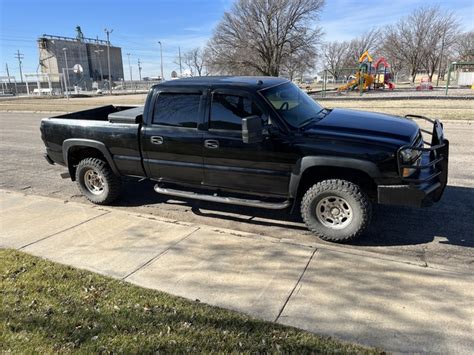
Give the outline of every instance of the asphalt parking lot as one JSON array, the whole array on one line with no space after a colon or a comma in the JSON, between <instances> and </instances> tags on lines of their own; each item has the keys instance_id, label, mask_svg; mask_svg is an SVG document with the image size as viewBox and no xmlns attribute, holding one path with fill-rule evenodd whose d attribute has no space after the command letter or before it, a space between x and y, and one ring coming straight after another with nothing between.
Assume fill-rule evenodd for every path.
<instances>
[{"instance_id":1,"label":"asphalt parking lot","mask_svg":"<svg viewBox=\"0 0 474 355\"><path fill-rule=\"evenodd\" d=\"M429 209L416 209L400 207L378 206L375 210L374 219L367 234L351 244L337 246L357 252L367 251L379 254L382 259L393 258L420 265L470 272L474 269L474 178L474 150L472 142L474 127L470 122L452 121L445 123L446 134L451 143L449 185L441 202ZM306 229L297 216L291 216L286 212L267 211L258 209L205 203L197 201L172 199L155 193L151 182L126 179L122 199L115 204L114 208L165 217L183 221L207 224L213 226L261 234L298 244L329 244L312 236ZM54 197L64 201L88 203L79 193L74 182L62 178L58 175L64 171L64 167L48 165L42 157L44 150L39 131L39 120L48 114L0 112L2 127L0 133L0 188L38 195Z\"/></svg>"}]
</instances>

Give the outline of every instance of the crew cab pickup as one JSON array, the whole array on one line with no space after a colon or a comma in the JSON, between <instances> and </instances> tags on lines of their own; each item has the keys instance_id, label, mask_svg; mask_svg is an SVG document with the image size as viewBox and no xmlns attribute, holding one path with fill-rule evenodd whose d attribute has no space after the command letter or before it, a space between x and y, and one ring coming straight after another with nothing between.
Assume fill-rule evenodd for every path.
<instances>
[{"instance_id":1,"label":"crew cab pickup","mask_svg":"<svg viewBox=\"0 0 474 355\"><path fill-rule=\"evenodd\" d=\"M270 77L201 77L174 80L158 84L150 90L144 106L108 106L42 119L41 135L46 147L45 159L51 164L60 164L68 169L68 174L88 200L97 204L109 204L119 197L122 176L146 178L156 182L155 189L157 193L178 197L272 209L287 209L291 213L299 205L303 221L314 234L326 240L343 241L360 236L369 225L372 203L425 207L440 200L447 183L449 141L445 138L441 121L418 116L401 117L352 110L324 108L287 79ZM427 121L430 129L421 129L414 119Z\"/></svg>"}]
</instances>

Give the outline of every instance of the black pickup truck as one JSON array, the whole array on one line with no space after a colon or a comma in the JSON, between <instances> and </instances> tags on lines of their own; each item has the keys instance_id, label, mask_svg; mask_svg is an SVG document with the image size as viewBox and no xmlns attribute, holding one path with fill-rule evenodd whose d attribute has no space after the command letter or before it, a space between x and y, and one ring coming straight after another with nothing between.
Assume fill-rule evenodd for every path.
<instances>
[{"instance_id":1,"label":"black pickup truck","mask_svg":"<svg viewBox=\"0 0 474 355\"><path fill-rule=\"evenodd\" d=\"M359 236L369 225L372 202L423 207L439 201L447 183L449 142L444 136L442 124L438 121L419 116L396 117L382 114L340 109L326 109L286 79L269 77L202 77L174 80L158 84L149 91L144 107L107 106L41 120L41 133L46 149L45 159L50 163L64 165L70 177L89 200L97 204L109 204L120 195L121 176L143 177L156 181L155 192L166 195L261 208L294 210L299 204L304 222L314 234L326 240L343 241ZM422 130L413 119L427 119L431 128Z\"/></svg>"}]
</instances>

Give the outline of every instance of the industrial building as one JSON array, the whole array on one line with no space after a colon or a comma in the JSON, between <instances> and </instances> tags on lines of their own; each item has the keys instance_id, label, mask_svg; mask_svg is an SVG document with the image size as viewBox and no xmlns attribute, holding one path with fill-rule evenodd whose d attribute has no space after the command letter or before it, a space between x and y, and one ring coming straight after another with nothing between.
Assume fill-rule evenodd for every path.
<instances>
[{"instance_id":1,"label":"industrial building","mask_svg":"<svg viewBox=\"0 0 474 355\"><path fill-rule=\"evenodd\" d=\"M82 33L81 29L78 25L76 28L77 34L76 38L45 34L38 38L39 58L41 73L50 74L54 78L59 78L59 74L63 74L63 69L68 68L69 81L69 85L77 85L90 87L91 81L97 81L108 80L107 41L98 39L86 38ZM122 80L124 76L123 71L122 52L120 47L110 45L110 65L112 81L117 81ZM78 63L82 68L82 72L73 72L72 68Z\"/></svg>"}]
</instances>

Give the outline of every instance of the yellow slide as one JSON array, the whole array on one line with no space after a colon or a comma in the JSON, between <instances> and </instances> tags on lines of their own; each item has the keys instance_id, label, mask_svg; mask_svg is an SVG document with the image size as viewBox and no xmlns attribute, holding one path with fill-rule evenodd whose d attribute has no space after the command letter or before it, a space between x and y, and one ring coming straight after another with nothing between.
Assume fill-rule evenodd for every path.
<instances>
[{"instance_id":1,"label":"yellow slide","mask_svg":"<svg viewBox=\"0 0 474 355\"><path fill-rule=\"evenodd\" d=\"M356 72L355 79L342 86L337 89L338 92L356 88L359 86L360 78L360 74ZM373 75L365 74L363 74L363 80L364 78L363 86L363 90L367 90L372 83L373 83L374 79Z\"/></svg>"}]
</instances>

